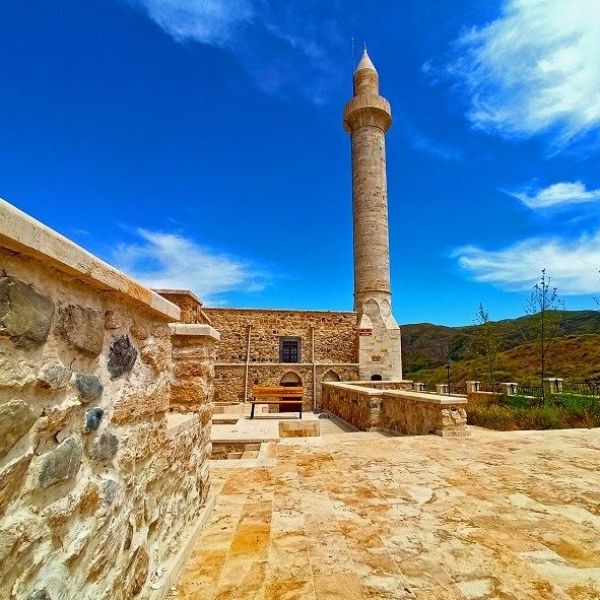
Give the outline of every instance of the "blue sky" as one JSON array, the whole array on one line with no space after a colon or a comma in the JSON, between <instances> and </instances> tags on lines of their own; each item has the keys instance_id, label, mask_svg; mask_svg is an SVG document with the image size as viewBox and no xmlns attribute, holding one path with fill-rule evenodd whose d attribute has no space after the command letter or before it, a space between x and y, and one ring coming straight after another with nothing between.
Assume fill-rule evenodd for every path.
<instances>
[{"instance_id":1,"label":"blue sky","mask_svg":"<svg viewBox=\"0 0 600 600\"><path fill-rule=\"evenodd\" d=\"M592 308L600 283L600 34L600 4L595 0L330 1L206 0L58 0L3 3L0 22L0 196L152 286L192 288L212 305L352 309L351 204L349 141L341 126L342 107L351 94L352 37L357 59L364 40L380 74L382 92L392 103L394 122L387 139L394 314L401 323L426 321L447 324L470 323L481 300L495 319L521 315L531 285L545 266L569 309Z\"/></svg>"}]
</instances>

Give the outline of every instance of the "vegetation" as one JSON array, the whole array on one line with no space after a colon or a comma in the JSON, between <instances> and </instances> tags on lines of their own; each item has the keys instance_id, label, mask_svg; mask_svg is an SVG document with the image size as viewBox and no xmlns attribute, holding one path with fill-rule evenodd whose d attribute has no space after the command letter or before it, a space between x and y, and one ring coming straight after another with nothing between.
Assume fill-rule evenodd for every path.
<instances>
[{"instance_id":1,"label":"vegetation","mask_svg":"<svg viewBox=\"0 0 600 600\"><path fill-rule=\"evenodd\" d=\"M490 388L492 388L496 382L496 371L497 357L500 345L500 341L497 329L489 318L489 313L485 310L484 305L480 303L476 316L474 326L469 333L469 348L470 352L476 359L480 360L484 371L486 372Z\"/></svg>"},{"instance_id":2,"label":"vegetation","mask_svg":"<svg viewBox=\"0 0 600 600\"><path fill-rule=\"evenodd\" d=\"M498 395L489 402L470 402L467 412L468 423L497 430L552 429L585 427L600 427L600 399L593 396L570 394L557 394L534 398L523 396L504 396Z\"/></svg>"},{"instance_id":3,"label":"vegetation","mask_svg":"<svg viewBox=\"0 0 600 600\"><path fill-rule=\"evenodd\" d=\"M558 298L557 289L550 286L550 278L546 276L546 271L542 268L540 281L534 285L526 311L530 318L525 322L527 327L524 331L525 339L532 342L539 362L539 369L540 385L542 389L542 396L544 396L544 380L546 376L548 352L558 333L563 310L558 310L561 304Z\"/></svg>"},{"instance_id":4,"label":"vegetation","mask_svg":"<svg viewBox=\"0 0 600 600\"><path fill-rule=\"evenodd\" d=\"M463 327L448 327L429 324L404 325L402 329L404 373L405 378L432 384L446 381L445 365L449 356L452 361L452 385L463 385L465 380L480 380L488 383L489 372L482 359L474 354L471 342L476 325ZM600 332L598 328L598 311L561 311L555 338L545 357L545 377L554 376L578 380L600 376ZM498 350L495 360L494 377L496 381L516 381L523 384L531 381L539 372L539 353L532 341L526 342L522 333L528 329L531 316L525 316L518 319L488 322L489 333L497 340Z\"/></svg>"}]
</instances>

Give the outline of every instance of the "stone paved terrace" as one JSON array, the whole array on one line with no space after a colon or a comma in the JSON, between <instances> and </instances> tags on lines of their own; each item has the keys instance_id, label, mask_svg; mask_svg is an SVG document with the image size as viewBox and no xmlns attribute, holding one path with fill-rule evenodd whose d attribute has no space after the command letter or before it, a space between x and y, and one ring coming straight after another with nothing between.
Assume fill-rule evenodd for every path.
<instances>
[{"instance_id":1,"label":"stone paved terrace","mask_svg":"<svg viewBox=\"0 0 600 600\"><path fill-rule=\"evenodd\" d=\"M391 599L395 598L438 599L600 599L600 430L577 430L546 432L492 432L473 428L470 438L445 439L434 436L386 437L378 433L326 434L322 438L280 441L271 468L221 468L214 460L214 487L219 489L216 507L171 593L170 600L234 599Z\"/></svg>"}]
</instances>

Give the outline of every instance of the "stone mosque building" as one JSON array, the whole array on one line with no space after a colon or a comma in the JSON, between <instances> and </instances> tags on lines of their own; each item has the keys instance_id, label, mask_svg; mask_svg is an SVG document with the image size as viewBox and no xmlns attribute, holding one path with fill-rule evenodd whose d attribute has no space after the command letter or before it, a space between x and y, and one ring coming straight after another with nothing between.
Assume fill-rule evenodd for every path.
<instances>
[{"instance_id":1,"label":"stone mosque building","mask_svg":"<svg viewBox=\"0 0 600 600\"><path fill-rule=\"evenodd\" d=\"M351 139L354 241L354 312L219 308L203 308L201 321L214 327L221 335L215 368L215 401L224 403L241 402L248 397L252 385L301 385L305 388L305 408L319 408L321 383L331 381L372 380L401 380L402 374L400 329L392 313L391 301L385 135L392 122L390 104L379 93L379 79L377 71L365 50L354 74L354 94L344 108L343 125ZM158 290L171 301L180 305L187 293Z\"/></svg>"}]
</instances>

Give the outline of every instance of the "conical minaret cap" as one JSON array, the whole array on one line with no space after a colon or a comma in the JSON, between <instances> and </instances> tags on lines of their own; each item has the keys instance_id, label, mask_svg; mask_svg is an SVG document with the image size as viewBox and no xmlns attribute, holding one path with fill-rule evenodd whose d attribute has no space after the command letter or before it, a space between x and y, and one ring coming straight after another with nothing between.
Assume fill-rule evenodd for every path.
<instances>
[{"instance_id":1,"label":"conical minaret cap","mask_svg":"<svg viewBox=\"0 0 600 600\"><path fill-rule=\"evenodd\" d=\"M369 56L366 48L365 48L362 56L360 61L355 70L355 73L365 69L369 69L377 73L377 71Z\"/></svg>"}]
</instances>

